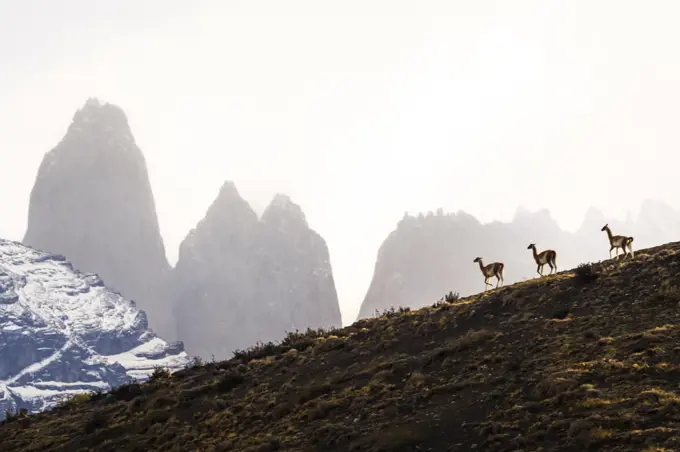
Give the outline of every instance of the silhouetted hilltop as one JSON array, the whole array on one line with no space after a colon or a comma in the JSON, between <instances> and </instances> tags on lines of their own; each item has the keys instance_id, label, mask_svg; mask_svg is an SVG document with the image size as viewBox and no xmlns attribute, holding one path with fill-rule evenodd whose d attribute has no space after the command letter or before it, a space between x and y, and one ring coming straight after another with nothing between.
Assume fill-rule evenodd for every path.
<instances>
[{"instance_id":1,"label":"silhouetted hilltop","mask_svg":"<svg viewBox=\"0 0 680 452\"><path fill-rule=\"evenodd\" d=\"M72 400L54 412L19 418L0 425L0 437L7 450L169 451L200 450L245 451L463 451L651 451L680 450L678 376L680 372L680 312L680 242L638 252L635 259L618 262L612 260L538 280L522 282L487 293L414 311L387 313L341 329L289 335L282 343L253 348L225 362L210 363L167 375L159 372L150 383L126 385L110 393Z\"/></svg>"},{"instance_id":2,"label":"silhouetted hilltop","mask_svg":"<svg viewBox=\"0 0 680 452\"><path fill-rule=\"evenodd\" d=\"M173 273L171 290L177 318L179 334L190 353L206 357L226 358L237 348L244 348L258 341L280 339L288 331L303 330L309 327L341 326L340 312L326 245L323 239L309 228L301 208L284 195L277 195L265 211L260 222L247 202L241 198L233 183L226 182L203 220L188 235L181 245L179 260Z\"/></svg>"},{"instance_id":3,"label":"silhouetted hilltop","mask_svg":"<svg viewBox=\"0 0 680 452\"><path fill-rule=\"evenodd\" d=\"M677 239L680 228L680 213L663 203L648 201L642 205L638 220L621 222L607 219L595 208L587 210L582 227L574 234L561 230L546 208L533 213L523 208L518 209L512 221L507 223L497 222L482 224L473 217L463 212L444 214L441 210L436 214L412 216L406 215L383 243L379 251L372 280L359 313L359 318L368 317L391 307L405 306L420 307L451 290L467 295L484 290L483 277L478 266L472 262L475 257L482 256L485 264L495 261L505 262L505 284L538 276L531 251L526 249L529 243L536 243L539 252L547 248L556 249L558 268L571 268L582 262L600 261L609 257L609 244L605 233L599 230L608 222L615 233L635 236L634 250ZM549 272L547 264L543 272Z\"/></svg>"},{"instance_id":4,"label":"silhouetted hilltop","mask_svg":"<svg viewBox=\"0 0 680 452\"><path fill-rule=\"evenodd\" d=\"M124 113L118 106L101 102L91 98L76 112L65 136L57 146L46 154L40 166L30 198L28 225L23 242L33 247L64 255L79 269L99 274L112 288L133 301L148 314L150 326L162 337L172 340L176 339L170 307L164 299L162 291L169 268L159 228L144 156L136 144Z\"/></svg>"}]
</instances>

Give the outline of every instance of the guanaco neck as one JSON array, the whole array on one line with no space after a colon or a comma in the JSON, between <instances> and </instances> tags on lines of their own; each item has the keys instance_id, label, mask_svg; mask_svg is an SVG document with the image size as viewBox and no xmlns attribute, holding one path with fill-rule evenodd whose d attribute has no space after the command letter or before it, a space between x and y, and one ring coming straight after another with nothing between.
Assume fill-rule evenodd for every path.
<instances>
[{"instance_id":1,"label":"guanaco neck","mask_svg":"<svg viewBox=\"0 0 680 452\"><path fill-rule=\"evenodd\" d=\"M483 261L480 259L478 262L481 272L485 274L485 268L483 264Z\"/></svg>"},{"instance_id":2,"label":"guanaco neck","mask_svg":"<svg viewBox=\"0 0 680 452\"><path fill-rule=\"evenodd\" d=\"M604 228L607 234L610 241L611 243L613 235L609 227L608 226Z\"/></svg>"},{"instance_id":3,"label":"guanaco neck","mask_svg":"<svg viewBox=\"0 0 680 452\"><path fill-rule=\"evenodd\" d=\"M539 261L539 257L537 252L536 247L532 247L533 256L537 263Z\"/></svg>"}]
</instances>

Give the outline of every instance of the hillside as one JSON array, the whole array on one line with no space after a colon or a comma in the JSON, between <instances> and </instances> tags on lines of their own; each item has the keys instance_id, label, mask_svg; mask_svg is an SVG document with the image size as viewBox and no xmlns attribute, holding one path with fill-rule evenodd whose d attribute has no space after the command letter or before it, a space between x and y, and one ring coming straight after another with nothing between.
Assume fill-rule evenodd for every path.
<instances>
[{"instance_id":1,"label":"hillside","mask_svg":"<svg viewBox=\"0 0 680 452\"><path fill-rule=\"evenodd\" d=\"M680 334L678 304L680 300L680 242L637 252L635 259L622 262L608 260L594 265L595 279L569 271L508 286L487 293L411 312L389 313L325 334L290 335L282 344L245 351L229 361L198 366L168 376L160 373L148 384L124 386L107 395L94 395L87 401L74 401L55 411L13 420L0 426L0 440L4 449L30 451L147 451L278 451L485 451L678 450L680 446Z\"/></svg>"}]
</instances>

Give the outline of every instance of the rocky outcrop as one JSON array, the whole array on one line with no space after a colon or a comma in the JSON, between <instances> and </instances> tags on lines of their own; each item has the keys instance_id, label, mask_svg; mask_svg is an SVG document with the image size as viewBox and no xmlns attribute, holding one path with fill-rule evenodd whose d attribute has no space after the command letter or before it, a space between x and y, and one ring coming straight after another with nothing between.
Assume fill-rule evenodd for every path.
<instances>
[{"instance_id":1,"label":"rocky outcrop","mask_svg":"<svg viewBox=\"0 0 680 452\"><path fill-rule=\"evenodd\" d=\"M179 259L172 277L172 292L178 326L178 333L190 353L205 357L228 358L234 350L254 345L257 341L281 340L286 331L316 327L341 326L339 307L326 244L318 234L310 229L300 208L286 197L281 195L276 196L260 220L246 201L240 196L233 183L226 182L203 220L188 235L181 245Z\"/></svg>"},{"instance_id":2,"label":"rocky outcrop","mask_svg":"<svg viewBox=\"0 0 680 452\"><path fill-rule=\"evenodd\" d=\"M449 291L459 292L462 297L484 290L483 278L474 258L481 255L486 263L498 260L506 264L504 275L506 284L537 276L535 263L527 247L529 243L536 243L539 250L552 248L558 251L557 263L560 269L572 268L583 262L600 261L609 257L609 247L605 233L599 230L607 221L615 233L635 236L635 250L678 239L675 231L680 230L680 213L663 203L648 201L643 203L638 220L608 221L602 213L595 209L588 209L581 229L572 234L560 229L547 210L532 212L520 208L511 222L482 224L466 213L445 214L440 211L436 214L405 216L381 246L378 254L373 277L359 313L359 318L369 317L392 307L404 306L419 307L435 302Z\"/></svg>"},{"instance_id":3,"label":"rocky outcrop","mask_svg":"<svg viewBox=\"0 0 680 452\"><path fill-rule=\"evenodd\" d=\"M136 144L124 113L119 107L90 99L76 112L65 136L57 146L46 154L40 166L30 198L28 226L23 242L33 247L65 255L78 268L98 274L115 290L135 302L148 313L151 328L168 339L177 339L170 307L165 301L163 290L169 269L159 228L144 156Z\"/></svg>"},{"instance_id":4,"label":"rocky outcrop","mask_svg":"<svg viewBox=\"0 0 680 452\"><path fill-rule=\"evenodd\" d=\"M34 412L53 407L60 399L80 393L109 389L134 379L142 381L150 376L156 366L166 368L172 371L182 369L189 361L181 343L169 344L148 329L146 314L129 301L108 289L98 276L79 272L61 256L47 254L14 242L0 240L0 418L4 418L5 410L15 411L22 408Z\"/></svg>"}]
</instances>

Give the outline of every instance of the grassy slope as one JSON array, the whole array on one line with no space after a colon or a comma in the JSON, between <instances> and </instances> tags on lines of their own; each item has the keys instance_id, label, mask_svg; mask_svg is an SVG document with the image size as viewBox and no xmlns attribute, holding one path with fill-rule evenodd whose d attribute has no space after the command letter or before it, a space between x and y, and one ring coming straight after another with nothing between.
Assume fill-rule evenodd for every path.
<instances>
[{"instance_id":1,"label":"grassy slope","mask_svg":"<svg viewBox=\"0 0 680 452\"><path fill-rule=\"evenodd\" d=\"M267 347L228 362L205 364L140 386L135 384L43 414L17 419L0 426L0 449L30 451L124 450L203 451L343 451L478 450L482 451L549 450L680 450L680 333L678 303L680 299L680 242L638 252L635 259L620 263L606 261L594 266L602 276L588 284L580 283L572 271L524 282L450 304L362 321L324 337L290 337L285 346Z\"/></svg>"}]
</instances>

